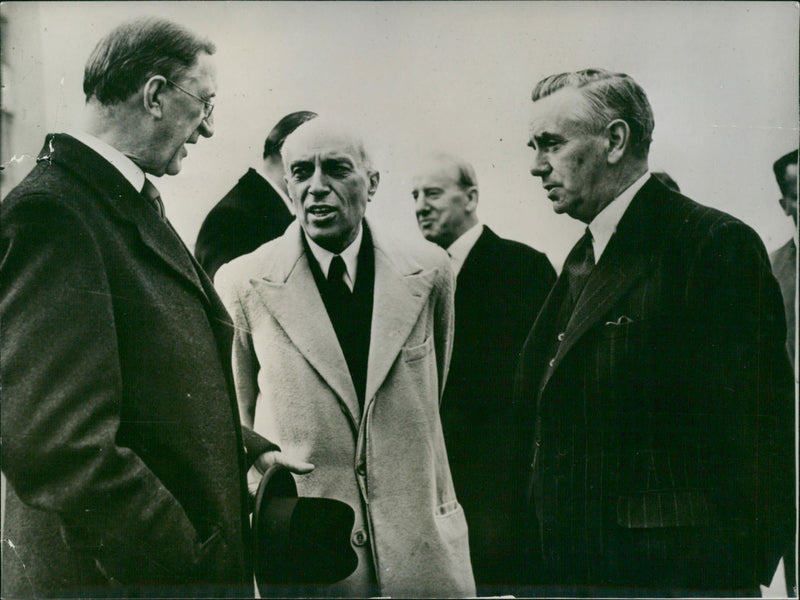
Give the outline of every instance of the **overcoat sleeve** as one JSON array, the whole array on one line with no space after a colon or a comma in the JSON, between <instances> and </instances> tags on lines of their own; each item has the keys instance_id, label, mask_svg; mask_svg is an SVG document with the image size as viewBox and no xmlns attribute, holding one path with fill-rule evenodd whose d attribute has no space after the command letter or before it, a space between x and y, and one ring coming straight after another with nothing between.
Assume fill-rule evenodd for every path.
<instances>
[{"instance_id":1,"label":"overcoat sleeve","mask_svg":"<svg viewBox=\"0 0 800 600\"><path fill-rule=\"evenodd\" d=\"M257 359L253 345L250 325L238 291L237 281L234 274L226 264L216 274L214 282L215 286L233 321L234 327L232 355L232 363L234 382L241 420L246 429L253 427L258 390L257 374L258 370Z\"/></svg>"},{"instance_id":2,"label":"overcoat sleeve","mask_svg":"<svg viewBox=\"0 0 800 600\"><path fill-rule=\"evenodd\" d=\"M117 343L114 305L102 253L92 230L80 214L52 195L38 194L4 207L0 251L0 354L2 358L2 470L20 498L28 505L60 515L65 540L74 551L88 552L112 578L158 581L166 577L174 581L190 577L202 555L201 540L181 505L136 453L118 442L122 403L122 375Z\"/></svg>"},{"instance_id":3,"label":"overcoat sleeve","mask_svg":"<svg viewBox=\"0 0 800 600\"><path fill-rule=\"evenodd\" d=\"M698 247L685 291L687 302L693 313L687 317L685 327L692 328L696 343L688 376L696 401L718 417L708 422L715 424L706 433L713 442L714 455L708 457L716 502L725 517L745 531L751 527L756 546L743 551L757 553L760 582L768 583L780 556L791 547L795 528L794 490L796 479L794 460L794 438L795 434L793 376L785 346L785 321L778 284L771 274L768 257L760 240L752 230L740 223L729 223L713 229Z\"/></svg>"}]
</instances>

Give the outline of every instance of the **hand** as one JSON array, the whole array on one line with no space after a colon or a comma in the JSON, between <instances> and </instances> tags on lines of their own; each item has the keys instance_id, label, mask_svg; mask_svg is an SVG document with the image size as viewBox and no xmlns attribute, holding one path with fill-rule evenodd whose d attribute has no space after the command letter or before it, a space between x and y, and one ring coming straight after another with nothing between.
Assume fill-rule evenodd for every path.
<instances>
[{"instance_id":1,"label":"hand","mask_svg":"<svg viewBox=\"0 0 800 600\"><path fill-rule=\"evenodd\" d=\"M309 473L316 467L312 464L289 456L280 451L272 450L264 453L258 457L254 463L255 468L262 474L270 467L275 464L281 465L287 468L290 472L301 475Z\"/></svg>"}]
</instances>

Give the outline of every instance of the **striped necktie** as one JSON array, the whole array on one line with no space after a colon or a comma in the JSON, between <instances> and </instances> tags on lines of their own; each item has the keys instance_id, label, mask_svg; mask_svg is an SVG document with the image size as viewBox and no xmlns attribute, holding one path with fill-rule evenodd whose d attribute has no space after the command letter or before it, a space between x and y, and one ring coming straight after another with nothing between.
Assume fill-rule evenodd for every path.
<instances>
[{"instance_id":1,"label":"striped necktie","mask_svg":"<svg viewBox=\"0 0 800 600\"><path fill-rule=\"evenodd\" d=\"M584 235L575 246L568 256L564 264L563 271L569 285L569 298L573 307L576 303L595 265L595 260L592 241L592 234L587 226Z\"/></svg>"},{"instance_id":2,"label":"striped necktie","mask_svg":"<svg viewBox=\"0 0 800 600\"><path fill-rule=\"evenodd\" d=\"M148 178L145 178L145 182L141 192L141 194L151 205L158 213L161 219L165 220L164 206L159 193L157 189Z\"/></svg>"}]
</instances>

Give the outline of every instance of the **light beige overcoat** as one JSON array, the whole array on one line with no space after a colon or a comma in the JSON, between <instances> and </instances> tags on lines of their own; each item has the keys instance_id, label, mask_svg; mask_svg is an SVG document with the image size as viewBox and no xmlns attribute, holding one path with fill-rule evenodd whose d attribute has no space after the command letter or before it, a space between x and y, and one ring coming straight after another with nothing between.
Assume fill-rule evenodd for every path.
<instances>
[{"instance_id":1,"label":"light beige overcoat","mask_svg":"<svg viewBox=\"0 0 800 600\"><path fill-rule=\"evenodd\" d=\"M283 236L220 268L215 280L236 327L232 361L242 421L281 446L282 451L312 463L317 467L309 475L295 476L299 495L329 497L347 502L355 510L356 518L351 540L360 560L357 570L340 585L331 588L331 594L358 596L368 593L373 564L381 594L397 597L462 597L475 595L464 512L455 497L439 417L439 404L452 349L454 279L447 254L431 244L399 241L369 222L375 253L374 297L365 404L362 412L343 354L305 256L299 224L293 223Z\"/></svg>"}]
</instances>

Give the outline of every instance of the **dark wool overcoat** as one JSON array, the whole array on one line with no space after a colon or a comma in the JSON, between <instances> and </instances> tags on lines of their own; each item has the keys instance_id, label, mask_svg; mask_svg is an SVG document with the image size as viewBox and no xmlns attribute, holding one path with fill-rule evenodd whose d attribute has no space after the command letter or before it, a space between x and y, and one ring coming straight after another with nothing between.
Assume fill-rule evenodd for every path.
<instances>
[{"instance_id":1,"label":"dark wool overcoat","mask_svg":"<svg viewBox=\"0 0 800 600\"><path fill-rule=\"evenodd\" d=\"M4 512L2 597L79 596L251 595L253 587L249 557L249 503L245 479L248 445L251 459L271 445L240 426L230 370L231 323L212 286L173 230L112 165L72 136L49 135L35 169L3 200L0 248L0 301L2 374L2 469L9 482Z\"/></svg>"}]
</instances>

